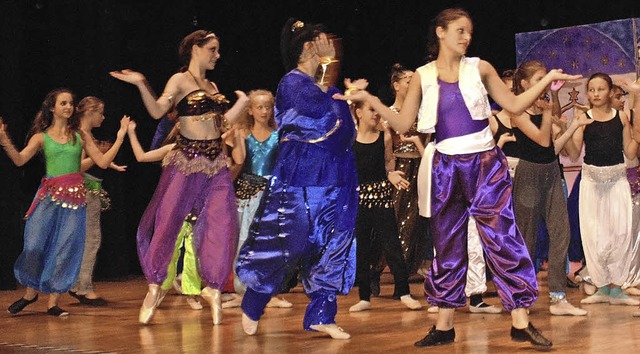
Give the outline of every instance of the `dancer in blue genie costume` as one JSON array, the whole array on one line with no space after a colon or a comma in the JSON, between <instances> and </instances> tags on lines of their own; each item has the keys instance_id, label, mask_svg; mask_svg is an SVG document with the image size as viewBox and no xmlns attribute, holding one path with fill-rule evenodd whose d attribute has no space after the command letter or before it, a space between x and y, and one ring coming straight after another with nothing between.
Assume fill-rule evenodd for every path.
<instances>
[{"instance_id":1,"label":"dancer in blue genie costume","mask_svg":"<svg viewBox=\"0 0 640 354\"><path fill-rule=\"evenodd\" d=\"M277 89L275 115L280 137L279 152L272 177L261 201L246 241L240 249L236 270L240 279L247 287L242 304L243 314L242 323L245 333L252 335L257 332L258 322L272 296L278 293L283 283L299 268L305 291L311 299L306 311L303 325L305 330L325 332L335 339L347 339L351 336L335 324L338 294L347 294L355 281L355 247L354 230L358 204L357 177L352 146L355 136L354 123L347 103L331 98L339 90L315 82L314 77L319 67L324 68L336 56L333 42L320 25L310 25L290 18L282 30L281 49L285 66L290 71L283 77Z\"/></svg>"}]
</instances>

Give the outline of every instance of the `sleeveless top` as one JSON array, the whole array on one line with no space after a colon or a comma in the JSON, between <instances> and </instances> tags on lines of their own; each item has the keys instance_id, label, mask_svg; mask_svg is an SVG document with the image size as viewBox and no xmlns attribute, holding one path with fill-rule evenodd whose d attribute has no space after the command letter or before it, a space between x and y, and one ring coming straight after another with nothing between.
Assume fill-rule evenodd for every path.
<instances>
[{"instance_id":1,"label":"sleeveless top","mask_svg":"<svg viewBox=\"0 0 640 354\"><path fill-rule=\"evenodd\" d=\"M435 129L436 141L440 142L447 139L466 135L479 132L488 127L488 120L474 120L471 115L466 105L458 83L449 83L438 79L439 89L439 100L437 110L437 120Z\"/></svg>"},{"instance_id":2,"label":"sleeveless top","mask_svg":"<svg viewBox=\"0 0 640 354\"><path fill-rule=\"evenodd\" d=\"M54 177L67 174L79 172L81 167L81 157L82 149L81 138L79 134L75 132L75 143L71 140L63 144L57 142L45 132L43 132L44 138L44 142L43 147L45 159L47 176Z\"/></svg>"},{"instance_id":3,"label":"sleeveless top","mask_svg":"<svg viewBox=\"0 0 640 354\"><path fill-rule=\"evenodd\" d=\"M384 137L384 133L380 131L378 138L372 143L361 143L356 140L353 145L354 152L358 177L358 181L360 185L367 183L383 181L387 179L385 165L384 152L385 154Z\"/></svg>"},{"instance_id":4,"label":"sleeveless top","mask_svg":"<svg viewBox=\"0 0 640 354\"><path fill-rule=\"evenodd\" d=\"M251 134L245 139L246 149L246 157L243 169L243 172L261 176L266 176L271 175L275 162L278 150L278 133L275 129L268 138L262 142L258 140Z\"/></svg>"},{"instance_id":5,"label":"sleeveless top","mask_svg":"<svg viewBox=\"0 0 640 354\"><path fill-rule=\"evenodd\" d=\"M503 124L499 118L495 114L494 116L498 124L498 129L494 135L494 139L496 143L497 143L502 135L506 133L514 134L514 129L510 128ZM518 157L518 147L517 142L506 142L502 148L503 153L507 156L514 157Z\"/></svg>"},{"instance_id":6,"label":"sleeveless top","mask_svg":"<svg viewBox=\"0 0 640 354\"><path fill-rule=\"evenodd\" d=\"M596 166L613 166L619 164L624 163L622 135L623 135L623 126L618 111L615 109L615 114L612 119L603 122L595 121L590 124L585 126L584 133L585 154L584 159L585 163ZM586 114L590 120L589 110Z\"/></svg>"},{"instance_id":7,"label":"sleeveless top","mask_svg":"<svg viewBox=\"0 0 640 354\"><path fill-rule=\"evenodd\" d=\"M532 140L518 128L513 128L513 131L516 137L518 153L518 158L531 162L541 164L547 164L557 160L554 147L552 140L547 148L542 146ZM537 115L529 115L531 121L536 127L540 128L542 121L542 114Z\"/></svg>"}]
</instances>

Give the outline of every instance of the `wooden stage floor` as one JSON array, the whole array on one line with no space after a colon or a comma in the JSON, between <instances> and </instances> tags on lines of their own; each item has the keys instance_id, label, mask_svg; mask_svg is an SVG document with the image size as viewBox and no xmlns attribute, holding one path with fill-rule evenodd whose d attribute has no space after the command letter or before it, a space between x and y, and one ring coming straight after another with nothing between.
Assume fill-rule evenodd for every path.
<instances>
[{"instance_id":1,"label":"wooden stage floor","mask_svg":"<svg viewBox=\"0 0 640 354\"><path fill-rule=\"evenodd\" d=\"M411 283L411 291L425 306L421 311L409 311L400 302L390 299L394 287L386 281L390 277L384 276L381 297L372 298L372 309L361 313L349 313L348 308L358 300L357 287L349 295L339 298L338 324L353 336L350 340L332 340L324 334L302 331L302 320L307 300L300 286L283 296L295 305L290 309L267 309L256 336L246 336L241 329L241 309L225 309L223 323L213 327L208 306L200 311L190 310L185 298L170 291L149 326L137 323L138 311L146 291L145 279L139 278L116 282L98 282L95 287L110 302L105 308L95 308L80 305L68 295L61 297L60 306L72 313L66 318L58 318L46 315L46 295L15 317L4 310L0 316L0 353L266 353L424 353L429 352L452 353L500 353L531 352L536 350L525 344L512 342L509 337L510 317L507 313L496 315L472 314L465 308L456 312L456 342L451 345L433 348L415 348L412 343L422 338L434 323L437 315L428 313L422 291L422 283ZM607 304L583 305L590 313L585 317L551 316L548 311L549 300L545 280L541 279L541 296L531 311L532 322L554 341L553 353L601 353L618 354L639 352L640 348L640 318L632 318L635 306L611 306ZM14 291L0 291L0 302L4 309L24 294L21 289ZM579 289L568 289L569 300L577 305L583 296ZM484 298L488 304L500 304L496 295Z\"/></svg>"}]
</instances>

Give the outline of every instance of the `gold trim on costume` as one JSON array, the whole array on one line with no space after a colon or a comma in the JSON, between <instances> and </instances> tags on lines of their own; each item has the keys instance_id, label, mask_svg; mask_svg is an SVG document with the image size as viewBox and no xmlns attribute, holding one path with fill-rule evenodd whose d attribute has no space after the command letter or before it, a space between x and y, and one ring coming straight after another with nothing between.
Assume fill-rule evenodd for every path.
<instances>
[{"instance_id":1,"label":"gold trim on costume","mask_svg":"<svg viewBox=\"0 0 640 354\"><path fill-rule=\"evenodd\" d=\"M341 125L341 121L339 118L334 126L334 127L322 136L318 138L309 140L292 139L286 138L287 137L281 139L280 142L293 141L297 141L301 142L314 144L325 140L330 136L336 132Z\"/></svg>"}]
</instances>

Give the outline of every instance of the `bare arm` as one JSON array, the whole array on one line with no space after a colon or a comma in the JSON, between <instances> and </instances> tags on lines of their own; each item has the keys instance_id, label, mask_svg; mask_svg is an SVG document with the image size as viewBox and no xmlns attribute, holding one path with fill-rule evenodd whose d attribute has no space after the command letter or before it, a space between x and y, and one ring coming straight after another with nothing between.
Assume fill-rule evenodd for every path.
<instances>
[{"instance_id":1,"label":"bare arm","mask_svg":"<svg viewBox=\"0 0 640 354\"><path fill-rule=\"evenodd\" d=\"M30 160L42 147L44 143L44 138L43 133L37 133L30 138L28 144L22 151L18 151L13 144L6 130L6 126L0 117L0 143L8 156L16 166L21 167Z\"/></svg>"},{"instance_id":2,"label":"bare arm","mask_svg":"<svg viewBox=\"0 0 640 354\"><path fill-rule=\"evenodd\" d=\"M383 120L387 121L392 128L400 134L403 134L410 129L416 119L422 97L421 81L419 73L415 72L409 84L407 95L403 104L400 113L396 113L381 102L379 98L366 91L362 88L352 93L344 95L337 94L332 97L335 99L357 101L367 101L381 116ZM351 83L350 79L345 79L345 86L349 87Z\"/></svg>"},{"instance_id":3,"label":"bare arm","mask_svg":"<svg viewBox=\"0 0 640 354\"><path fill-rule=\"evenodd\" d=\"M145 152L140 143L135 132L136 124L134 121L131 121L128 127L127 131L131 147L135 157L138 162L150 162L161 161L166 155L176 144L171 144L165 145L157 149Z\"/></svg>"},{"instance_id":4,"label":"bare arm","mask_svg":"<svg viewBox=\"0 0 640 354\"><path fill-rule=\"evenodd\" d=\"M124 116L121 120L121 125L118 131L116 140L108 151L103 154L94 143L93 139L91 139L89 134L81 131L83 135L83 144L84 149L89 156L99 167L104 169L108 168L113 161L123 142L126 134L130 119L128 116Z\"/></svg>"},{"instance_id":5,"label":"bare arm","mask_svg":"<svg viewBox=\"0 0 640 354\"><path fill-rule=\"evenodd\" d=\"M559 69L555 69L550 71L537 83L533 86L517 96L513 94L500 78L496 71L491 64L481 59L479 66L480 73L484 84L490 96L501 106L508 111L518 115L522 113L535 102L551 83L552 81L557 80L569 81L581 78L581 75L571 75L565 74Z\"/></svg>"},{"instance_id":6,"label":"bare arm","mask_svg":"<svg viewBox=\"0 0 640 354\"><path fill-rule=\"evenodd\" d=\"M569 157L571 161L576 162L580 155L581 149L582 151L583 142L584 126L580 126L582 127L577 128L573 134L571 140L576 149L571 151ZM586 113L583 112L579 114L578 119L590 119L586 117ZM576 118L574 116L574 121Z\"/></svg>"},{"instance_id":7,"label":"bare arm","mask_svg":"<svg viewBox=\"0 0 640 354\"><path fill-rule=\"evenodd\" d=\"M238 98L235 104L226 112L224 116L228 124L233 125L238 119L238 118L242 116L246 109L249 103L249 99L243 91L237 90L235 92Z\"/></svg>"},{"instance_id":8,"label":"bare arm","mask_svg":"<svg viewBox=\"0 0 640 354\"><path fill-rule=\"evenodd\" d=\"M392 134L389 129L391 128L386 128L383 130L384 138L384 150L385 168L387 175L392 171L394 171L396 167L396 163L395 158L393 154L393 143Z\"/></svg>"},{"instance_id":9,"label":"bare arm","mask_svg":"<svg viewBox=\"0 0 640 354\"><path fill-rule=\"evenodd\" d=\"M579 156L581 151L581 146L579 147L576 145L572 138L577 130L582 127L586 125L590 124L594 121L592 119L588 119L586 116L581 114L573 119L569 126L563 130L560 128L561 133L558 137L554 139L554 143L555 153L557 156L560 152L564 152L565 155L571 158L573 156Z\"/></svg>"},{"instance_id":10,"label":"bare arm","mask_svg":"<svg viewBox=\"0 0 640 354\"><path fill-rule=\"evenodd\" d=\"M627 158L632 159L637 156L638 148L638 142L633 138L634 136L639 137L640 135L640 124L636 124L635 127L630 123L628 117L624 112L620 111L619 113L624 127L623 130L623 142L624 152Z\"/></svg>"},{"instance_id":11,"label":"bare arm","mask_svg":"<svg viewBox=\"0 0 640 354\"><path fill-rule=\"evenodd\" d=\"M175 74L170 78L166 85L162 96L158 98L146 79L143 74L127 69L116 71L109 72L111 76L122 81L135 85L139 90L144 104L149 114L155 119L160 119L173 106L181 92L178 85L181 79L181 73Z\"/></svg>"}]
</instances>

